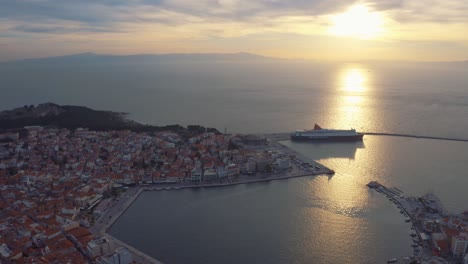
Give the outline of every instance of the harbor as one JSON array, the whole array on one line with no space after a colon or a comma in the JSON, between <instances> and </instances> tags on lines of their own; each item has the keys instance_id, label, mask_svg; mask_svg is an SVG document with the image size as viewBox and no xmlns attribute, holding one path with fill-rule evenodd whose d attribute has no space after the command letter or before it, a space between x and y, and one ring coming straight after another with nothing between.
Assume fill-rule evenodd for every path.
<instances>
[{"instance_id":1,"label":"harbor","mask_svg":"<svg viewBox=\"0 0 468 264\"><path fill-rule=\"evenodd\" d=\"M395 258L388 261L388 263L409 263L415 260L419 263L425 263L424 261L434 261L426 263L459 263L466 253L468 242L466 235L466 224L468 219L466 212L459 215L449 213L444 207L441 201L435 194L431 193L426 194L420 197L404 196L403 192L395 187L387 187L376 181L371 181L366 185L371 189L386 196L399 209L401 214L406 217L405 222L411 223L409 235L412 239L413 255L405 257L399 259Z\"/></svg>"},{"instance_id":2,"label":"harbor","mask_svg":"<svg viewBox=\"0 0 468 264\"><path fill-rule=\"evenodd\" d=\"M334 171L315 161L311 160L276 141L271 141L266 145L261 147L266 151L273 151L280 152L291 157L290 169L286 171L276 171L269 173L258 173L254 175L239 175L235 177L230 177L222 181L214 182L194 183L174 182L151 184L141 184L127 188L123 194L118 198L108 202L108 206L106 210L97 220L97 222L89 229L92 233L98 236L104 236L119 246L127 248L132 254L134 262L146 264L155 264L162 263L128 244L114 237L107 232L119 218L133 203L139 197L142 192L149 191L174 191L191 188L205 188L226 187L244 184L248 184L280 180L286 180L292 178L325 175L329 177L334 174Z\"/></svg>"},{"instance_id":3,"label":"harbor","mask_svg":"<svg viewBox=\"0 0 468 264\"><path fill-rule=\"evenodd\" d=\"M289 139L289 134L285 133L279 134L270 134L256 135L266 139L267 144L260 146L245 146L248 148L254 149L258 151L280 153L291 158L290 169L286 171L281 171L263 172L252 175L241 174L235 177L229 177L219 180L203 182L160 182L153 184L141 183L129 188L110 210L99 219L105 222L99 228L101 233L113 240L118 244L118 240L110 235L107 231L139 196L142 192L149 191L174 191L191 188L205 188L226 187L243 184L265 182L300 177L312 177L320 175L333 175L333 170L301 154L282 144L281 141ZM431 244L429 235L425 230L423 224L420 223L418 215L415 215L416 212L420 213L426 210L423 203L417 197L405 197L402 190L395 187L389 188L377 182L369 183L369 186L385 196L396 205L402 215L406 217L404 221L411 224L408 235L412 241L412 255L397 258L395 263L409 263L414 260L421 261L425 259L433 259L438 257L434 255L434 246ZM153 259L144 253L130 246L126 247L134 254L134 260L138 259L139 263L158 263L158 261ZM442 205L438 199L429 195L424 198L428 201L434 201L434 208L438 208L438 211L445 212ZM119 244L125 247L123 242Z\"/></svg>"}]
</instances>

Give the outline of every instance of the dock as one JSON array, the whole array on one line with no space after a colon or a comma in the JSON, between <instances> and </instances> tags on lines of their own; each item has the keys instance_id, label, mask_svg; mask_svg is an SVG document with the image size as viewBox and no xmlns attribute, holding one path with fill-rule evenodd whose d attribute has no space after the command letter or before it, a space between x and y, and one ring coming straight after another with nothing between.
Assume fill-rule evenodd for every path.
<instances>
[{"instance_id":1,"label":"dock","mask_svg":"<svg viewBox=\"0 0 468 264\"><path fill-rule=\"evenodd\" d=\"M413 258L417 257L422 259L426 257L431 256L431 246L427 235L424 231L422 224L418 220L417 215L421 208L426 208L422 201L425 200L420 198L412 197L407 197L403 196L403 192L397 188L393 187L388 187L376 181L372 181L367 184L369 188L374 190L386 196L389 200L395 204L400 211L400 213L408 218L404 221L412 224L410 235L413 239Z\"/></svg>"}]
</instances>

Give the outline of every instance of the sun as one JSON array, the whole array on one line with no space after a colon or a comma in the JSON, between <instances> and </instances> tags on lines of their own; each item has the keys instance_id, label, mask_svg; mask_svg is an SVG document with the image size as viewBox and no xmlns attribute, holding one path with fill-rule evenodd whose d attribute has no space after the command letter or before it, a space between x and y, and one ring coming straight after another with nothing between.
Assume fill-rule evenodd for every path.
<instances>
[{"instance_id":1,"label":"sun","mask_svg":"<svg viewBox=\"0 0 468 264\"><path fill-rule=\"evenodd\" d=\"M356 5L349 8L346 12L342 13L332 16L333 26L328 30L331 34L339 36L347 36L364 39L369 39L377 37L383 30L383 18L381 14L377 12L370 11L366 5Z\"/></svg>"},{"instance_id":2,"label":"sun","mask_svg":"<svg viewBox=\"0 0 468 264\"><path fill-rule=\"evenodd\" d=\"M365 74L362 70L355 68L354 68L344 71L342 77L342 82L343 88L345 91L352 92L361 92L365 90L366 88L366 76Z\"/></svg>"}]
</instances>

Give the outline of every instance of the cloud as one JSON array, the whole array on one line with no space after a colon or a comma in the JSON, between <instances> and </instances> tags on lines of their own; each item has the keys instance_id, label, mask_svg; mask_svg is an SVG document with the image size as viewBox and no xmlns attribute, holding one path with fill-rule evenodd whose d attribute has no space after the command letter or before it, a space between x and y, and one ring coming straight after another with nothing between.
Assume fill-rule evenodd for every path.
<instances>
[{"instance_id":1,"label":"cloud","mask_svg":"<svg viewBox=\"0 0 468 264\"><path fill-rule=\"evenodd\" d=\"M18 21L21 24L37 24L63 21L76 22L84 25L83 29L100 31L120 24L139 23L154 23L172 25L178 25L190 23L209 22L215 23L219 21L239 23L275 19L283 17L316 17L341 12L351 5L357 3L364 3L376 11L389 11L392 18L400 23L410 23L414 21L424 21L441 23L460 22L468 22L468 1L462 0L451 0L441 1L429 0L425 1L413 0L388 0L384 1L376 0L360 1L338 0L258 0L254 1L246 0L98 0L3 0L0 9L0 18ZM62 33L61 29L56 28L29 30L21 30L26 27L18 26L19 31L38 33L36 32Z\"/></svg>"},{"instance_id":2,"label":"cloud","mask_svg":"<svg viewBox=\"0 0 468 264\"><path fill-rule=\"evenodd\" d=\"M115 32L115 30L111 30L107 28L87 27L78 27L56 26L52 26L38 25L40 26L28 25L23 24L21 25L15 26L10 28L10 30L23 32L30 33L61 33L59 34L65 33L88 32Z\"/></svg>"},{"instance_id":3,"label":"cloud","mask_svg":"<svg viewBox=\"0 0 468 264\"><path fill-rule=\"evenodd\" d=\"M33 43L41 42L45 50L53 44L63 49L64 53L69 50L82 52L91 50L127 52L184 52L220 50L229 45L219 39L237 44L232 50L240 51L256 45L260 42L254 38L263 34L274 35L279 46L274 49L278 51L290 42L289 33L305 39L289 44L299 46L303 42L306 47L318 39L325 37L324 43L332 43L334 37L328 36L327 29L332 22L330 16L344 11L354 4L365 4L374 11L380 12L386 19L386 35L378 41L391 41L420 40L429 41L436 39L467 45L468 17L468 0L462 0L335 0L0 0L0 38L8 40L12 49L21 44L24 50L34 50ZM263 46L267 49L273 44L265 42ZM206 46L194 47L197 42ZM217 46L208 43L222 43Z\"/></svg>"},{"instance_id":4,"label":"cloud","mask_svg":"<svg viewBox=\"0 0 468 264\"><path fill-rule=\"evenodd\" d=\"M425 1L405 1L402 7L392 13L394 19L402 23L414 23L418 22L433 23L468 23L468 16L466 15L468 12L468 1L460 0L449 0L443 1L427 0Z\"/></svg>"}]
</instances>

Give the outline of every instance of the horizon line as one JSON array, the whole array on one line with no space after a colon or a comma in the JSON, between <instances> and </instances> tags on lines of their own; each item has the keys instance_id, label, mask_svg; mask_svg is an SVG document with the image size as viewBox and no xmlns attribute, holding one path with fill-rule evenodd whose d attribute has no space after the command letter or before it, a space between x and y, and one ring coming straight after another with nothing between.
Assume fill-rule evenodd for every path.
<instances>
[{"instance_id":1,"label":"horizon line","mask_svg":"<svg viewBox=\"0 0 468 264\"><path fill-rule=\"evenodd\" d=\"M393 63L397 62L418 63L468 63L468 59L452 60L396 60L374 59L350 60L322 60L310 58L284 57L277 57L242 51L236 52L195 52L165 53L140 53L118 54L98 53L90 51L85 52L73 53L61 55L55 55L44 57L33 57L11 60L0 61L0 64L3 64L19 62L25 62L31 60L38 60L58 58L63 58L77 56L90 55L97 56L120 57L145 56L157 56L180 55L192 56L195 55L246 55L255 56L261 59L283 60L288 61L301 61L321 63L354 63L377 62L382 62Z\"/></svg>"}]
</instances>

